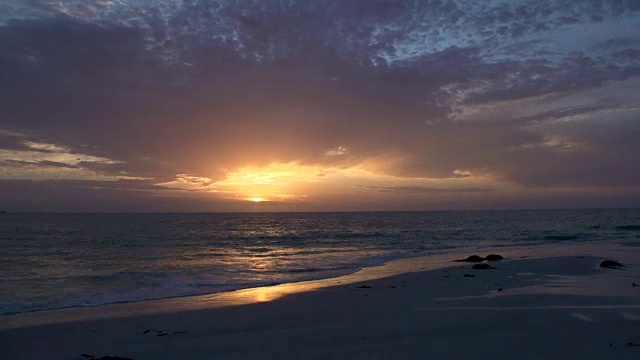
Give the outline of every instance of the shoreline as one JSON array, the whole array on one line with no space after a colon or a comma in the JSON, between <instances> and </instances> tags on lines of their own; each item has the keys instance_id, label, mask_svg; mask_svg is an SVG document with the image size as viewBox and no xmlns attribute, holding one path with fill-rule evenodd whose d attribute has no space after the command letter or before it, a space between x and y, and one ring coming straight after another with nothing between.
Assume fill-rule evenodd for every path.
<instances>
[{"instance_id":1,"label":"shoreline","mask_svg":"<svg viewBox=\"0 0 640 360\"><path fill-rule=\"evenodd\" d=\"M553 243L558 245L573 239L577 241L602 241L637 238L637 216L635 211L617 213L611 209L607 218L591 212L537 214L467 214L428 216L389 213L385 215L295 217L290 227L278 227L278 232L263 234L255 231L272 222L279 223L288 217L263 216L254 218L250 230L239 226L232 234L224 231L233 230L238 217L143 216L139 218L94 218L82 216L58 220L44 216L21 219L16 239L31 239L27 241L16 241L6 238L4 244L9 252L7 268L2 272L8 279L0 285L0 292L5 294L0 317L60 309L82 308L221 293L234 290L279 284L333 278L397 259L432 255L436 253L466 253L469 249L506 246L515 247ZM45 231L29 232L32 225L39 229L39 223L58 226L79 236L61 237L43 247L38 256L28 256L49 234ZM189 229L187 245L170 239L181 238L185 227ZM333 226L326 231L316 232L328 221ZM370 221L379 224L371 228L363 225ZM113 238L111 231L127 235ZM163 239L159 247L151 238ZM571 224L564 221L567 217L575 219ZM64 253L64 259L55 258Z\"/></svg>"},{"instance_id":2,"label":"shoreline","mask_svg":"<svg viewBox=\"0 0 640 360\"><path fill-rule=\"evenodd\" d=\"M180 298L48 311L15 315L0 328L0 359L81 359L80 354L119 356L135 359L216 358L255 358L269 353L276 358L421 358L428 356L455 358L473 354L480 357L511 358L522 352L544 358L566 356L636 358L640 353L640 335L636 330L640 322L640 288L630 285L640 283L640 246L632 243L628 246L617 243L574 243L514 248L484 248L477 255L500 254L508 259L490 263L495 269L473 271L471 263L451 262L474 253L469 252L403 259L340 277ZM604 258L613 258L627 265L623 270L601 269L598 264ZM501 355L494 353L495 349L512 349Z\"/></svg>"},{"instance_id":3,"label":"shoreline","mask_svg":"<svg viewBox=\"0 0 640 360\"><path fill-rule=\"evenodd\" d=\"M459 249L433 255L422 255L393 259L381 265L367 266L348 274L327 278L258 286L203 294L189 295L82 306L74 306L30 311L0 315L0 319L6 320L0 326L0 331L16 328L52 324L70 321L94 320L113 317L126 317L133 313L148 315L164 313L170 311L183 311L241 305L271 301L283 296L317 290L323 288L379 279L413 272L430 271L470 264L455 261L477 252L508 254L506 260L516 260L524 258L546 257L559 250L564 251L567 256L578 256L586 251L606 246L608 252L619 250L626 243L634 245L638 242L629 240L622 242L587 242L544 244L530 244L511 246L494 246Z\"/></svg>"}]
</instances>

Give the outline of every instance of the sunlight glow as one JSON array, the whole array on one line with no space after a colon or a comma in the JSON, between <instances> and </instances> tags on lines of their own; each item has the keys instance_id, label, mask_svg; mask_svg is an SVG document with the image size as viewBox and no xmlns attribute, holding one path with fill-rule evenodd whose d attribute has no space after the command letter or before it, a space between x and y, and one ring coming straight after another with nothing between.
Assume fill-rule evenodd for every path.
<instances>
[{"instance_id":1,"label":"sunlight glow","mask_svg":"<svg viewBox=\"0 0 640 360\"><path fill-rule=\"evenodd\" d=\"M289 163L273 163L263 166L249 166L241 167L232 171L227 171L225 179L218 181L213 184L218 190L228 193L232 198L247 200L255 203L275 201L293 201L300 200L306 197L306 191L302 189L307 184L316 184L321 181L324 168L319 166L311 166L301 165L295 162Z\"/></svg>"},{"instance_id":2,"label":"sunlight glow","mask_svg":"<svg viewBox=\"0 0 640 360\"><path fill-rule=\"evenodd\" d=\"M155 185L176 190L198 191L216 194L227 200L277 206L284 204L313 202L320 198L341 200L348 196L366 196L378 198L403 198L419 196L441 197L447 194L466 192L475 193L487 191L499 184L489 175L476 173L466 169L456 169L447 178L401 177L388 174L379 169L394 165L392 158L374 158L344 167L301 164L297 162L280 163L276 162L261 166L252 165L229 169L219 169L225 173L225 177L217 181L208 177L180 174L172 181Z\"/></svg>"}]
</instances>

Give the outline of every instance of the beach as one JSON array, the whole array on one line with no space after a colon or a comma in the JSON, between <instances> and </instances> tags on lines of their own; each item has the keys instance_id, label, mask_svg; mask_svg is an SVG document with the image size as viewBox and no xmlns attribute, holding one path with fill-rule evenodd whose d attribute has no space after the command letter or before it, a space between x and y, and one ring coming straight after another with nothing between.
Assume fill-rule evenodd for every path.
<instances>
[{"instance_id":1,"label":"beach","mask_svg":"<svg viewBox=\"0 0 640 360\"><path fill-rule=\"evenodd\" d=\"M390 359L640 359L640 52L640 0L597 1L337 0L0 0L0 360Z\"/></svg>"},{"instance_id":2,"label":"beach","mask_svg":"<svg viewBox=\"0 0 640 360\"><path fill-rule=\"evenodd\" d=\"M277 359L464 358L475 357L540 359L557 358L637 358L640 354L640 287L632 285L640 283L640 243L629 241L621 243L584 243L484 249L480 256L496 253L505 256L504 260L486 263L495 269L473 269L473 263L455 262L474 253L445 254L393 261L383 266L366 268L355 274L329 279L271 286L200 296L37 312L7 316L0 328L0 357L4 359L81 359L114 356L133 359L253 359L258 358ZM601 268L600 262L607 259L614 259L626 266L617 269Z\"/></svg>"}]
</instances>

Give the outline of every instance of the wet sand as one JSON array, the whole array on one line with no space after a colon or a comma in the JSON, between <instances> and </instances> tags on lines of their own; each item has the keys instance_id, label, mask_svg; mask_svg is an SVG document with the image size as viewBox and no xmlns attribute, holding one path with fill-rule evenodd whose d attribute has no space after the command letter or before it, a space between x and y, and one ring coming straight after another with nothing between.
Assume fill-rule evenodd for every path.
<instances>
[{"instance_id":1,"label":"wet sand","mask_svg":"<svg viewBox=\"0 0 640 360\"><path fill-rule=\"evenodd\" d=\"M630 244L583 243L531 247L479 249L475 252L439 255L401 260L339 278L258 288L219 294L85 308L38 312L5 317L0 325L0 359L83 359L116 356L134 359L290 359L487 358L621 358L640 359L640 296L640 277L640 247ZM482 256L495 253L505 256L505 260L487 263L496 269L472 270L473 263L452 262L477 253ZM620 269L600 268L603 259L616 259L627 266Z\"/></svg>"}]
</instances>

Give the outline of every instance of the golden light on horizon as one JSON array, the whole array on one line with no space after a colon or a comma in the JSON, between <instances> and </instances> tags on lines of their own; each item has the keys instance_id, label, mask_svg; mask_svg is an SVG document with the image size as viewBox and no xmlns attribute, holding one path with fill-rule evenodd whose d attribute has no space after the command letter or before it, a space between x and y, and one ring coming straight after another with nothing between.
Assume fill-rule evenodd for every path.
<instances>
[{"instance_id":1,"label":"golden light on horizon","mask_svg":"<svg viewBox=\"0 0 640 360\"><path fill-rule=\"evenodd\" d=\"M318 166L309 166L301 165L295 162L289 163L273 163L263 166L246 166L227 172L226 178L215 183L216 188L227 192L236 198L255 203L278 201L285 201L289 202L299 200L307 197L307 185L317 183L323 179L317 175L322 173L325 168Z\"/></svg>"},{"instance_id":2,"label":"golden light on horizon","mask_svg":"<svg viewBox=\"0 0 640 360\"><path fill-rule=\"evenodd\" d=\"M472 170L456 169L447 178L406 177L390 174L381 170L393 163L393 159L371 159L346 167L302 164L298 162L275 162L262 166L244 166L233 169L219 169L225 172L225 177L217 181L208 177L186 174L178 174L176 180L156 185L178 190L197 191L205 193L213 193L222 198L247 204L258 204L279 206L286 203L313 203L321 199L329 201L343 201L348 198L358 202L364 195L377 199L404 199L417 196L430 197L441 197L451 193L483 191L481 189L492 189L499 185L505 186L489 175L477 175Z\"/></svg>"}]
</instances>

